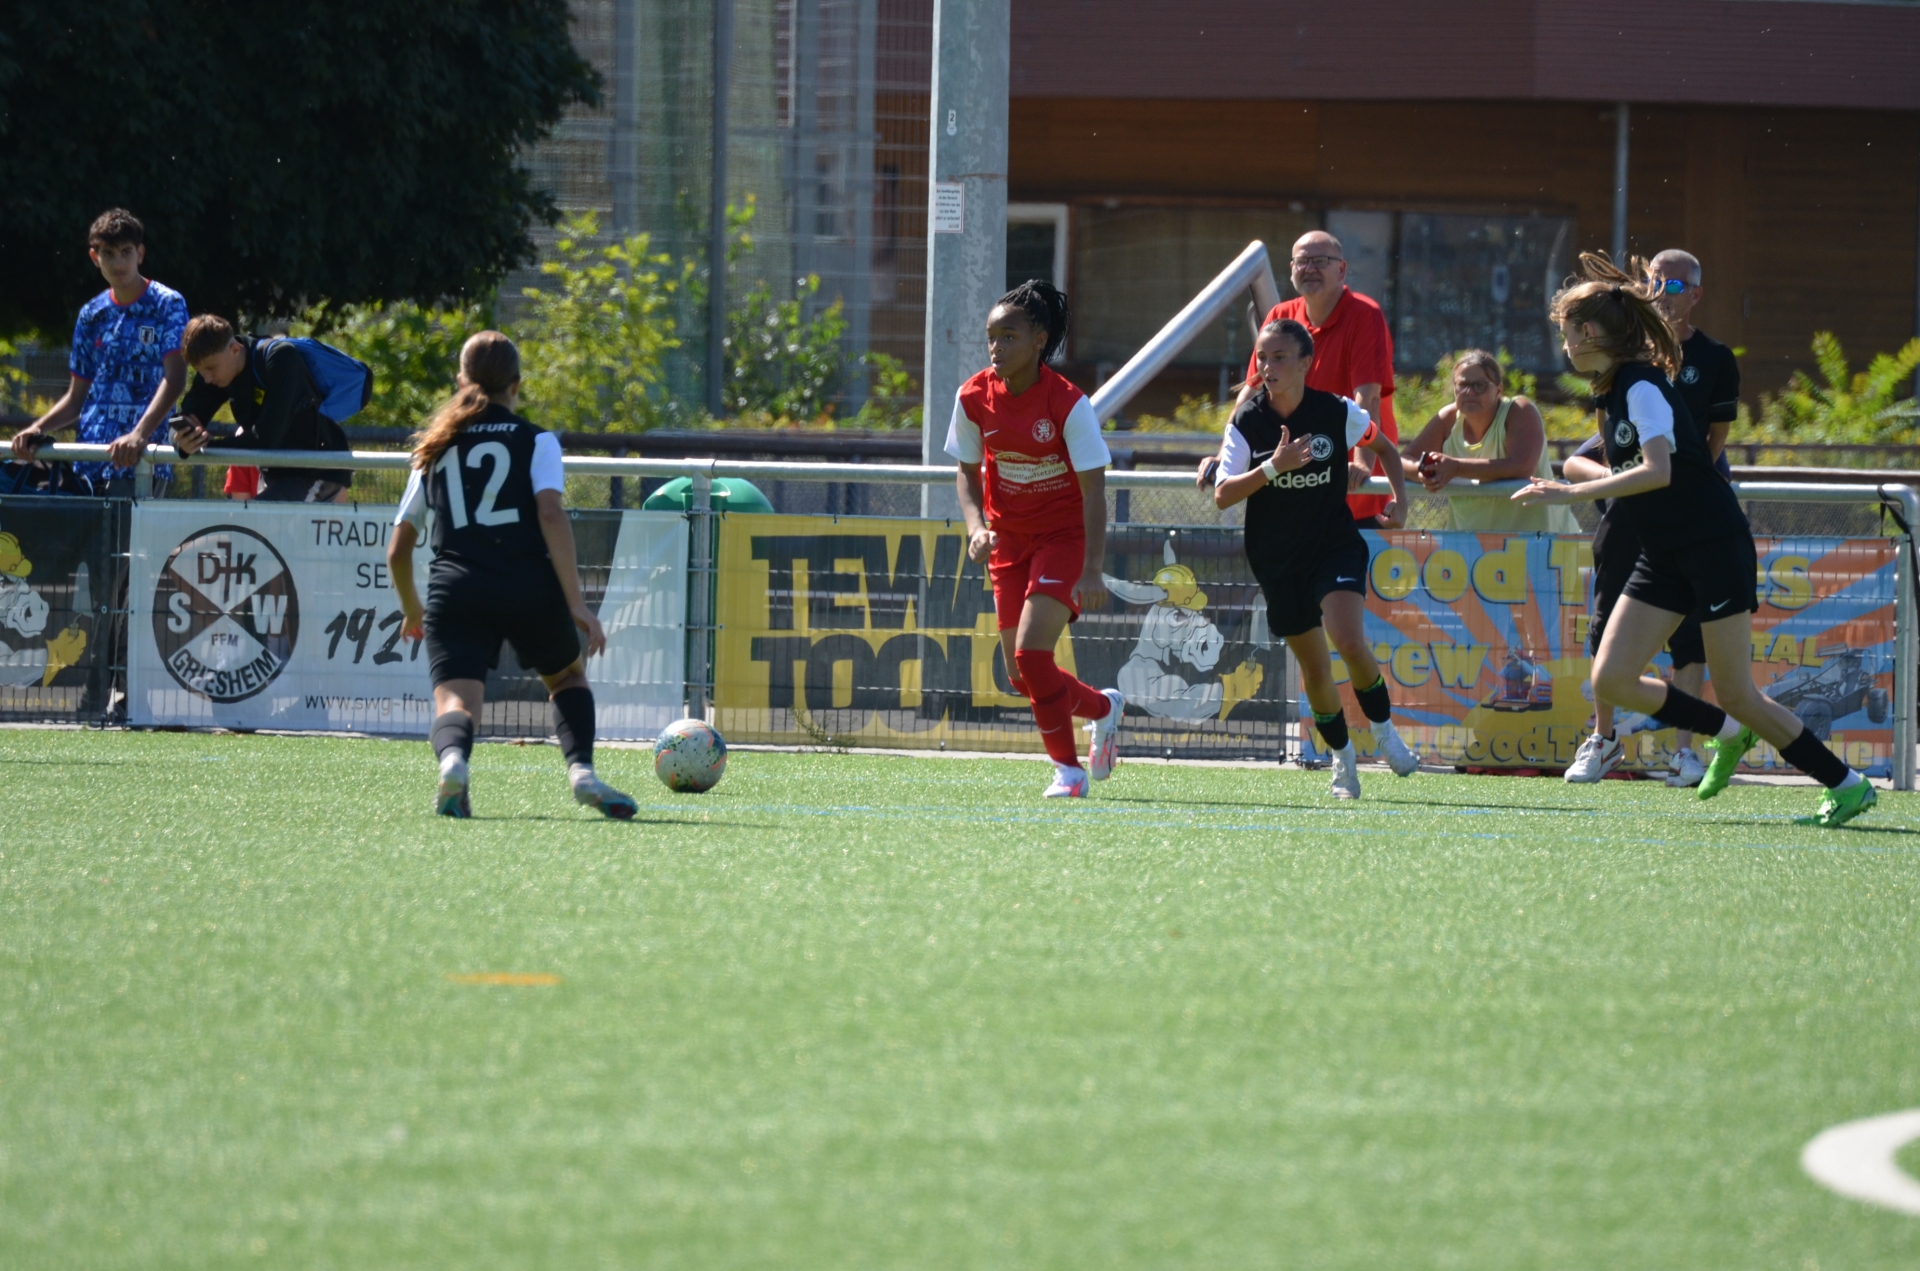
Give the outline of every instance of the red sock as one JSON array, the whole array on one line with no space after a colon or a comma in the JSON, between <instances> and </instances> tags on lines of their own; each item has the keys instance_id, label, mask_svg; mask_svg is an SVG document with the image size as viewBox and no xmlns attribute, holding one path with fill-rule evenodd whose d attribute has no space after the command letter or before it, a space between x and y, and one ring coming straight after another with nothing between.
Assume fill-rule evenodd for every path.
<instances>
[{"instance_id":1,"label":"red sock","mask_svg":"<svg viewBox=\"0 0 1920 1271\"><path fill-rule=\"evenodd\" d=\"M1102 693L1074 677L1065 677L1068 688L1071 714L1076 717L1093 720L1105 718L1111 709L1111 701Z\"/></svg>"},{"instance_id":2,"label":"red sock","mask_svg":"<svg viewBox=\"0 0 1920 1271\"><path fill-rule=\"evenodd\" d=\"M1056 763L1080 767L1070 702L1069 679L1058 668L1050 651L1021 649L1015 655L1021 678L1028 687L1034 717L1049 757Z\"/></svg>"}]
</instances>

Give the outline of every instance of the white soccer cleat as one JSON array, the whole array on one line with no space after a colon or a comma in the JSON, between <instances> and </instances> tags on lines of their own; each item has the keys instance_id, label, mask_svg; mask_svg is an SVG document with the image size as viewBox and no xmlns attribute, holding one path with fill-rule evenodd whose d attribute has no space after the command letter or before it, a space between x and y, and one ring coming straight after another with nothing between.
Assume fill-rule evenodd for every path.
<instances>
[{"instance_id":1,"label":"white soccer cleat","mask_svg":"<svg viewBox=\"0 0 1920 1271\"><path fill-rule=\"evenodd\" d=\"M1118 731L1125 702L1124 696L1116 689L1104 689L1101 694L1111 703L1107 716L1089 722L1088 729L1091 736L1087 769L1092 781L1106 781L1118 763L1117 748Z\"/></svg>"},{"instance_id":2,"label":"white soccer cleat","mask_svg":"<svg viewBox=\"0 0 1920 1271\"><path fill-rule=\"evenodd\" d=\"M576 764L569 767L569 783L576 801L584 806L591 807L614 819L630 819L637 813L637 804L630 796L611 787L599 779L591 766Z\"/></svg>"},{"instance_id":3,"label":"white soccer cleat","mask_svg":"<svg viewBox=\"0 0 1920 1271\"><path fill-rule=\"evenodd\" d=\"M1399 735L1391 720L1373 724L1374 734L1382 754L1394 774L1399 777L1406 777L1418 772L1419 758Z\"/></svg>"},{"instance_id":4,"label":"white soccer cleat","mask_svg":"<svg viewBox=\"0 0 1920 1271\"><path fill-rule=\"evenodd\" d=\"M470 780L469 765L456 750L449 750L442 759L435 808L437 815L459 818L469 818L471 814L469 796Z\"/></svg>"},{"instance_id":5,"label":"white soccer cleat","mask_svg":"<svg viewBox=\"0 0 1920 1271\"><path fill-rule=\"evenodd\" d=\"M1573 763L1564 771L1563 778L1566 783L1582 784L1598 782L1622 763L1625 757L1624 748L1618 739L1608 739L1595 732L1580 745Z\"/></svg>"},{"instance_id":6,"label":"white soccer cleat","mask_svg":"<svg viewBox=\"0 0 1920 1271\"><path fill-rule=\"evenodd\" d=\"M1088 773L1084 769L1076 768L1061 768L1056 764L1056 777L1043 793L1044 798L1083 798L1087 795L1089 783Z\"/></svg>"},{"instance_id":7,"label":"white soccer cleat","mask_svg":"<svg viewBox=\"0 0 1920 1271\"><path fill-rule=\"evenodd\" d=\"M1332 752L1332 778L1330 790L1333 797L1340 800L1358 800L1361 796L1356 752L1353 744L1350 740L1346 747Z\"/></svg>"},{"instance_id":8,"label":"white soccer cleat","mask_svg":"<svg viewBox=\"0 0 1920 1271\"><path fill-rule=\"evenodd\" d=\"M1706 774L1706 765L1704 759L1690 747L1677 752L1672 762L1670 774L1665 783L1669 788L1688 788L1698 786Z\"/></svg>"}]
</instances>

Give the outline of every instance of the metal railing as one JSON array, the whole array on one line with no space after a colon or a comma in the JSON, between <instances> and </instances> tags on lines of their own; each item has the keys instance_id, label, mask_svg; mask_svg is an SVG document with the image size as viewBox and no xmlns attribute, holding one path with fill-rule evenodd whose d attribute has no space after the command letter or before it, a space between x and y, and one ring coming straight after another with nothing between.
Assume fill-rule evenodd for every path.
<instances>
[{"instance_id":1,"label":"metal railing","mask_svg":"<svg viewBox=\"0 0 1920 1271\"><path fill-rule=\"evenodd\" d=\"M953 482L954 467L917 465L755 462L714 459L664 459L567 456L563 461L568 474L596 476L691 478L688 507L691 524L688 687L690 711L704 713L712 683L711 651L713 582L711 483L719 477L921 485ZM1911 531L1920 524L1920 491L1906 484L1801 483L1737 481L1732 488L1743 501L1878 505L1893 510L1902 523L1896 567L1895 698L1892 711L1895 789L1912 790L1915 778L1915 673L1920 667L1920 610L1916 606L1915 557ZM405 470L412 458L405 452L291 452L218 450L182 457L169 446L151 447L144 469L152 464L289 466L357 470ZM1118 489L1193 488L1191 472L1112 470L1106 484ZM1524 485L1521 481L1456 482L1441 493L1450 498L1504 498ZM53 461L106 461L105 445L61 444L41 448L40 458ZM1389 494L1389 483L1376 476L1362 488L1365 493Z\"/></svg>"}]
</instances>

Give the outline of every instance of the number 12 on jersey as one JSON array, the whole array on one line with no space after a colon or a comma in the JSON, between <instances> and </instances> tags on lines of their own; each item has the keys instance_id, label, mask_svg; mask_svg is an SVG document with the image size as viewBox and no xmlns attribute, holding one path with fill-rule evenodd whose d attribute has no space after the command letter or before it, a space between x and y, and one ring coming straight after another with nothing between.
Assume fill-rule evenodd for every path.
<instances>
[{"instance_id":1,"label":"number 12 on jersey","mask_svg":"<svg viewBox=\"0 0 1920 1271\"><path fill-rule=\"evenodd\" d=\"M519 523L520 511L514 508L499 509L495 504L511 467L511 456L507 447L499 441L484 441L466 451L465 467L477 470L484 464L488 469L487 478L478 504L472 512L471 521L483 526L495 526ZM443 474L447 485L449 510L455 529L467 528L469 517L458 447L448 447L435 465L435 470Z\"/></svg>"}]
</instances>

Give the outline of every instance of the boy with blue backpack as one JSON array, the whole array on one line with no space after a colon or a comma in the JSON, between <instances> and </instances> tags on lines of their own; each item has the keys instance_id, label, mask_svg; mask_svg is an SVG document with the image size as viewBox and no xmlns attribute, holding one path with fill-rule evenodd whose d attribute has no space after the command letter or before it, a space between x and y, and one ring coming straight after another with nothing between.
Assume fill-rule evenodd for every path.
<instances>
[{"instance_id":1,"label":"boy with blue backpack","mask_svg":"<svg viewBox=\"0 0 1920 1271\"><path fill-rule=\"evenodd\" d=\"M175 433L175 446L185 455L206 448L345 452L349 448L340 422L362 409L371 396L372 371L357 360L311 338L239 337L225 318L202 314L186 324L184 353L196 376L180 405L181 423ZM257 501L335 502L352 483L350 469L264 468ZM230 406L239 430L231 437L212 438L205 424L223 403Z\"/></svg>"}]
</instances>

